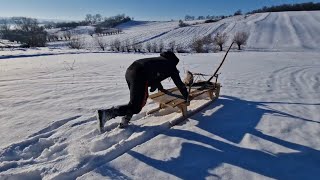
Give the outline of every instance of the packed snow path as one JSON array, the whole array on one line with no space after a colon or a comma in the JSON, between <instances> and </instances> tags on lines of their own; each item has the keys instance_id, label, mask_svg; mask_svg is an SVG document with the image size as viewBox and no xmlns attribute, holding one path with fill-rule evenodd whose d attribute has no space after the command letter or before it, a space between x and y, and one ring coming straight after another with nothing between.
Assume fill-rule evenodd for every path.
<instances>
[{"instance_id":1,"label":"packed snow path","mask_svg":"<svg viewBox=\"0 0 320 180\"><path fill-rule=\"evenodd\" d=\"M142 112L133 118L133 125L126 130L114 129L120 119L111 120L106 127L109 133L99 134L95 120L94 110L128 102L128 91L124 77L125 69L136 59L155 55L97 53L93 54L63 55L0 60L0 137L0 178L25 179L103 179L107 178L116 179L231 179L239 177L246 179L268 178L283 179L315 179L319 171L320 143L320 68L319 53L253 52L232 52L222 69L220 80L223 86L220 99L179 126L169 129L168 119L174 119L180 115L169 110L153 116L144 117L147 110L157 105L149 102ZM177 54L181 61L178 65L182 76L187 69L192 71L210 74L220 61L224 53L215 54ZM165 81L165 87L173 87L172 81Z\"/></svg>"}]
</instances>

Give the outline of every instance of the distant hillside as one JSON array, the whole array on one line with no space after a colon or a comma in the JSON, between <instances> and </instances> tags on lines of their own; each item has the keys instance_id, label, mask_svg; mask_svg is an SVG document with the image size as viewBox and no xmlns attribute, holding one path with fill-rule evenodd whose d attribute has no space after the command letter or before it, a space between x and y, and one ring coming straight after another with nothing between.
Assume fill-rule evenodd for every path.
<instances>
[{"instance_id":1,"label":"distant hillside","mask_svg":"<svg viewBox=\"0 0 320 180\"><path fill-rule=\"evenodd\" d=\"M229 39L225 46L229 45L232 38L236 32L241 31L249 32L249 38L246 47L247 50L270 51L286 50L287 51L305 51L320 50L320 11L310 11L306 12L284 12L262 13L236 16L224 19L214 23L207 23L197 24L179 28L178 21L160 22L144 22L131 21L123 24L117 27L123 28L123 33L121 34L104 37L106 42L110 43L117 39L124 43L127 41L134 42L132 41L144 43L144 46L147 42L154 43L158 43L162 42L166 45L174 41L177 46L181 46L181 48L188 49L194 38L197 37L201 38L208 35L213 36L218 33L225 33L228 35ZM193 22L188 21L191 25Z\"/></svg>"}]
</instances>

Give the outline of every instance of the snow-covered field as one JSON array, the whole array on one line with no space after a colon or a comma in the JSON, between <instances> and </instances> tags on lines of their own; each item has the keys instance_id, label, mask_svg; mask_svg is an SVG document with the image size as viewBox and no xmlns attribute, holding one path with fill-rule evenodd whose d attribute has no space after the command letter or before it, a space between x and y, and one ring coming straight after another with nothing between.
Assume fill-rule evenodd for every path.
<instances>
[{"instance_id":1,"label":"snow-covered field","mask_svg":"<svg viewBox=\"0 0 320 180\"><path fill-rule=\"evenodd\" d=\"M112 119L105 127L110 131L103 134L98 133L94 110L127 103L129 98L129 92L124 76L126 69L134 60L159 55L155 54L115 53L103 52L88 48L87 50L72 50L53 45L48 48L42 48L10 50L5 49L0 52L0 179L237 179L317 179L320 171L320 42L320 12L314 12L292 12L255 14L247 17L241 16L232 17L215 23L194 25L178 29L177 22L132 22L121 25L124 33L105 37L106 41L111 41L115 38L122 40L128 39L144 42L161 40L167 43L174 40L179 44L188 45L195 35L203 36L220 32L227 32L230 36L239 30L248 30L250 34L245 51L239 52L232 51L221 70L220 81L222 85L221 96L218 100L190 118L182 124L170 128L169 122L179 118L180 114L171 109L152 115L145 116L146 112L158 105L149 101L141 113L133 117L131 126L126 130L115 129L120 118ZM213 73L225 53L191 54L176 54L180 59L179 68L181 77L185 75L186 70L208 74ZM207 99L197 99L189 106L190 111L208 101ZM167 80L163 83L166 89L174 86L172 81ZM87 36L88 46L91 37Z\"/></svg>"},{"instance_id":2,"label":"snow-covered field","mask_svg":"<svg viewBox=\"0 0 320 180\"><path fill-rule=\"evenodd\" d=\"M93 110L128 102L128 92L124 77L125 69L136 59L156 55L121 54L100 53L30 57L30 58L5 59L0 61L1 122L0 131L1 136L0 179L8 177L14 179L66 179L103 179L107 178L114 179L220 179L251 179L264 178L287 179L316 179L319 170L320 152L320 79L320 53L268 52L236 52L230 54L222 71L220 80L223 86L220 99L201 112L190 118L183 124L170 129L166 123L168 119L174 119L178 114L162 114L142 118L146 110L156 106L150 101L140 114L134 117L132 126L125 130L117 129L105 134L98 134ZM182 77L186 68L195 72L211 73L224 54L216 53L214 54L177 54L181 60L179 67ZM107 124L107 129L113 128L120 119L116 119ZM165 87L171 87L173 82L165 81Z\"/></svg>"}]
</instances>

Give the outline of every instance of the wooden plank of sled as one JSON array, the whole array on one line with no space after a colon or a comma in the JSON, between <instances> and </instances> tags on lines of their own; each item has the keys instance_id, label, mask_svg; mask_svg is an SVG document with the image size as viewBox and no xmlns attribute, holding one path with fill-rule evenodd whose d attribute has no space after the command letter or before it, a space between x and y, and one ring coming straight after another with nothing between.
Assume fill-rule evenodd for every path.
<instances>
[{"instance_id":1,"label":"wooden plank of sled","mask_svg":"<svg viewBox=\"0 0 320 180\"><path fill-rule=\"evenodd\" d=\"M157 97L161 96L165 94L164 92L158 92L149 96L150 99L153 99ZM168 89L165 91L172 92L176 91L179 89L176 87L174 88Z\"/></svg>"},{"instance_id":2,"label":"wooden plank of sled","mask_svg":"<svg viewBox=\"0 0 320 180\"><path fill-rule=\"evenodd\" d=\"M149 98L158 103L159 103L159 108L150 111L149 114L153 113L163 108L167 107L171 107L173 108L178 107L184 116L188 115L187 114L187 106L186 102L177 87L166 90L166 92L159 92L149 96ZM211 100L214 100L218 98L220 91L220 85L218 82L215 87L211 87L203 89L192 88L190 94L194 97L200 96L201 95L205 93L207 93ZM170 93L172 94L168 94L168 92Z\"/></svg>"},{"instance_id":3,"label":"wooden plank of sled","mask_svg":"<svg viewBox=\"0 0 320 180\"><path fill-rule=\"evenodd\" d=\"M162 104L166 104L170 102L176 100L174 99L180 98L182 99L183 97L180 92L181 91L175 91L170 93L173 93L171 94L164 94L155 98L151 99L154 101Z\"/></svg>"}]
</instances>

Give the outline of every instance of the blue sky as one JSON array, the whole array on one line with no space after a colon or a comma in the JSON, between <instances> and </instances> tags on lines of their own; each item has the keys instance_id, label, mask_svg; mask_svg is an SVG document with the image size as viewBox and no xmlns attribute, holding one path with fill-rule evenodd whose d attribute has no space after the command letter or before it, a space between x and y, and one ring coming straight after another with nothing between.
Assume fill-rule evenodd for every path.
<instances>
[{"instance_id":1,"label":"blue sky","mask_svg":"<svg viewBox=\"0 0 320 180\"><path fill-rule=\"evenodd\" d=\"M310 2L310 0L156 0L158 1L150 0L0 0L0 17L23 16L46 19L82 20L89 13L94 14L99 13L104 16L111 16L122 13L134 18L136 20L160 20L183 19L186 14L197 16L202 15L224 15L233 14L236 10L240 9L245 12L266 6L276 5L286 3L293 3ZM320 0L315 0L311 2L320 2Z\"/></svg>"}]
</instances>

